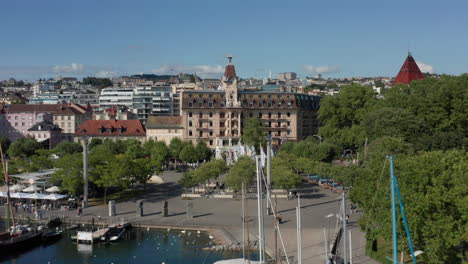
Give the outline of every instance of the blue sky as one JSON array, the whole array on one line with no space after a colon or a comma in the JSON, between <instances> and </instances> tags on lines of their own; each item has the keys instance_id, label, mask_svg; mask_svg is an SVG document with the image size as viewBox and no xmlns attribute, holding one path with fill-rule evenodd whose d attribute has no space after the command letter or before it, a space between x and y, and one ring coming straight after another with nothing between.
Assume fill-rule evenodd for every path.
<instances>
[{"instance_id":1,"label":"blue sky","mask_svg":"<svg viewBox=\"0 0 468 264\"><path fill-rule=\"evenodd\" d=\"M270 70L273 75L279 72L293 71L302 76L319 73L332 77L363 76L395 76L403 62L409 46L415 58L425 70L438 73L457 74L468 72L468 1L421 1L417 0L395 1L362 0L294 1L236 1L232 0L202 1L159 1L81 0L77 1L57 0L2 0L0 4L1 15L0 32L0 80L10 77L30 79L59 75L66 76L108 76L147 73L162 73L195 72L204 77L219 77L226 62L226 54L233 54L238 75L242 77L265 77Z\"/></svg>"}]
</instances>

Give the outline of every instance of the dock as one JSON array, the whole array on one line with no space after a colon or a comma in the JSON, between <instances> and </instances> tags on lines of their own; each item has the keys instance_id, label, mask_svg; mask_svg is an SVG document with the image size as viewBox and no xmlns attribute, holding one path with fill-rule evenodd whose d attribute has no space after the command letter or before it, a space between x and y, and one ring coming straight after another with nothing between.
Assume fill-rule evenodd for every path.
<instances>
[{"instance_id":1,"label":"dock","mask_svg":"<svg viewBox=\"0 0 468 264\"><path fill-rule=\"evenodd\" d=\"M110 228L104 228L93 232L82 231L78 231L76 236L78 245L80 243L82 243L93 244L95 240L98 240L108 232L109 232Z\"/></svg>"}]
</instances>

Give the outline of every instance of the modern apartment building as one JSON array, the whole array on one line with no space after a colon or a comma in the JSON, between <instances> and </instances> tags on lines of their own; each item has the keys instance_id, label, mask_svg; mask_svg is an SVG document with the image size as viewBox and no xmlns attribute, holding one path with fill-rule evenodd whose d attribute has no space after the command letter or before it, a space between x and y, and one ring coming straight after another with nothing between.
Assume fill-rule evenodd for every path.
<instances>
[{"instance_id":1,"label":"modern apartment building","mask_svg":"<svg viewBox=\"0 0 468 264\"><path fill-rule=\"evenodd\" d=\"M99 104L101 108L102 109L100 110L109 108L114 105L115 106L125 106L128 108L133 108L133 101L134 93L133 88L117 88L113 87L115 88L108 88L102 89L99 98Z\"/></svg>"}]
</instances>

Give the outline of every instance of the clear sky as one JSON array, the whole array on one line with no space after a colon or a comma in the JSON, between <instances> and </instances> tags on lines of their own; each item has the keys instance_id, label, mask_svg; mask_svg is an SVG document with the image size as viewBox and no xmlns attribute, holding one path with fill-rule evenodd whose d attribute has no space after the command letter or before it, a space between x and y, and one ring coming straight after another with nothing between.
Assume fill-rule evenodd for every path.
<instances>
[{"instance_id":1,"label":"clear sky","mask_svg":"<svg viewBox=\"0 0 468 264\"><path fill-rule=\"evenodd\" d=\"M227 54L233 54L238 75L242 77L265 77L270 70L274 76L278 72L293 71L300 75L322 73L328 77L369 76L395 76L402 64L409 48L424 70L438 73L457 74L468 72L468 1L402 0L381 1L377 0L275 1L246 1L230 0L198 1L79 0L1 0L0 5L0 80L12 77L34 80L40 77L57 76L108 76L144 73L173 74L180 72L196 72L203 77L221 77Z\"/></svg>"}]
</instances>

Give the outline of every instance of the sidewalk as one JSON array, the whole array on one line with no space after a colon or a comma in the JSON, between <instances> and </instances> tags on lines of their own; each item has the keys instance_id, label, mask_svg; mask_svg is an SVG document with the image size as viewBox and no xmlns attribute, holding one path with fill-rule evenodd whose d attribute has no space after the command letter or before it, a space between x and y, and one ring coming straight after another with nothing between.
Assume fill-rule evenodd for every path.
<instances>
[{"instance_id":1,"label":"sidewalk","mask_svg":"<svg viewBox=\"0 0 468 264\"><path fill-rule=\"evenodd\" d=\"M70 211L52 211L52 216L64 216L69 222L91 223L94 218L94 223L104 225L111 222L128 221L135 225L168 228L198 228L207 230L218 229L224 230L229 233L225 238L242 242L241 204L240 200L228 199L200 198L188 201L180 198L181 188L173 183L177 180L177 175L165 174L163 178L167 184L148 184L149 192L142 197L137 198L116 204L116 217L108 218L108 207L104 205L90 207L83 210L83 216L77 217L76 210ZM302 227L302 247L303 263L312 264L325 264L323 227L333 230L336 218L326 219L326 215L338 213L340 205L339 195L328 190L324 190L315 185L309 188L306 195L301 197ZM278 211L282 216L284 223L280 225L281 234L289 257L296 259L296 215L295 208L298 200L278 199ZM352 231L353 246L353 264L377 263L365 255L365 237L356 224L358 214L352 214L348 228ZM247 208L249 221L250 240L255 242L258 228L257 217L257 201L249 198ZM273 216L265 216L266 251L273 256L275 251L274 243ZM146 199L144 206L144 217L136 217L136 203L137 199ZM162 203L166 199L169 204L169 217L161 217ZM187 202L193 203L193 219L188 219L186 213ZM5 215L5 209L4 205L0 209L1 217ZM278 239L278 247L281 248L281 243ZM48 215L44 215L43 219L47 219Z\"/></svg>"}]
</instances>

